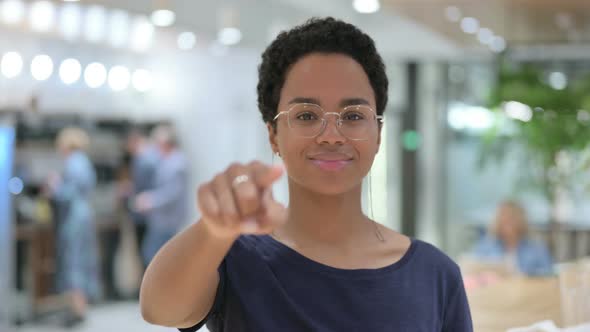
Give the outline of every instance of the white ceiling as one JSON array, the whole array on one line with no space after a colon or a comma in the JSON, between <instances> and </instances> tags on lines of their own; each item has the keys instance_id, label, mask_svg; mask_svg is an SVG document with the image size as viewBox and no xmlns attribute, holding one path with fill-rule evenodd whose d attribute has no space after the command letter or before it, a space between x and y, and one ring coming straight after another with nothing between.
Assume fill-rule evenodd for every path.
<instances>
[{"instance_id":1,"label":"white ceiling","mask_svg":"<svg viewBox=\"0 0 590 332\"><path fill-rule=\"evenodd\" d=\"M168 2L177 15L176 23L171 29L180 31L191 30L203 39L210 40L214 39L219 26L219 10L230 7L238 13L238 23L244 38L239 46L260 49L268 45L271 27L287 27L299 24L313 16L334 16L358 25L375 39L378 47L385 58L448 58L457 56L462 50L455 42L417 22L407 18L382 10L374 14L360 14L353 10L351 0L233 0L212 1L191 0L173 0ZM107 7L124 9L137 13L149 14L157 2L149 0L83 0L82 3L97 3Z\"/></svg>"}]
</instances>

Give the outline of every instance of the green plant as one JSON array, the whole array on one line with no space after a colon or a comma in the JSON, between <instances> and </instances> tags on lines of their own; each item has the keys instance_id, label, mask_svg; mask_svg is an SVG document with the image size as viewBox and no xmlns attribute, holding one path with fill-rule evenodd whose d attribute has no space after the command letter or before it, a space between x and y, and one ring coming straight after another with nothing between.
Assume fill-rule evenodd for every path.
<instances>
[{"instance_id":1,"label":"green plant","mask_svg":"<svg viewBox=\"0 0 590 332\"><path fill-rule=\"evenodd\" d=\"M497 81L491 92L489 106L497 112L497 124L484 135L480 161L484 167L490 160L501 160L506 154L508 143L515 143L523 152L521 180L518 184L519 188L534 188L540 191L552 205L555 201L556 188L568 188L581 168L590 166L587 160L587 154L580 153L587 147L590 140L590 75L570 81L564 89L555 89L545 82L542 70L531 64L512 65L503 61L499 67ZM504 107L508 101L515 101L529 106L530 119L528 121L506 118ZM511 127L510 134L505 134L506 125Z\"/></svg>"}]
</instances>

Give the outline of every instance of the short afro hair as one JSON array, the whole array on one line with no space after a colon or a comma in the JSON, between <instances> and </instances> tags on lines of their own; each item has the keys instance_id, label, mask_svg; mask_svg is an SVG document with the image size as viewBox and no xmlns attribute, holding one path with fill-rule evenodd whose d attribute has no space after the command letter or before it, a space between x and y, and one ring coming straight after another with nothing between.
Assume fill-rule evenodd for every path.
<instances>
[{"instance_id":1,"label":"short afro hair","mask_svg":"<svg viewBox=\"0 0 590 332\"><path fill-rule=\"evenodd\" d=\"M293 64L303 57L311 53L336 53L350 56L362 66L368 77L376 98L376 111L378 115L382 115L386 107L388 96L388 82L384 63L376 48L373 39L353 25L330 17L325 18L313 18L304 23L290 30L281 32L262 54L262 62L258 68L259 80L257 87L258 101L258 106L264 122L275 125L274 118L276 114L283 85L288 71Z\"/></svg>"}]
</instances>

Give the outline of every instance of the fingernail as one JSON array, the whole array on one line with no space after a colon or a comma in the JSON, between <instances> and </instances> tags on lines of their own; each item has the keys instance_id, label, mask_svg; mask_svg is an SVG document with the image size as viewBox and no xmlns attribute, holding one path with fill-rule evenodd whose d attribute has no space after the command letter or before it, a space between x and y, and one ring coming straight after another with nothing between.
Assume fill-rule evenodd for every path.
<instances>
[{"instance_id":1,"label":"fingernail","mask_svg":"<svg viewBox=\"0 0 590 332\"><path fill-rule=\"evenodd\" d=\"M252 233L258 230L258 225L255 220L249 219L244 222L241 227L242 232L247 233Z\"/></svg>"}]
</instances>

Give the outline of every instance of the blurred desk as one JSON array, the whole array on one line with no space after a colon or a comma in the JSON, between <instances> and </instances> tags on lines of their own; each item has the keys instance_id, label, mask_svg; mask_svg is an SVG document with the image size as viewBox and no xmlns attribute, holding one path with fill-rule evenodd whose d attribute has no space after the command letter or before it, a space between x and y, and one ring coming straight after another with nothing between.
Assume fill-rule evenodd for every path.
<instances>
[{"instance_id":1,"label":"blurred desk","mask_svg":"<svg viewBox=\"0 0 590 332\"><path fill-rule=\"evenodd\" d=\"M56 230L52 223L41 223L30 220L21 220L23 221L15 226L15 239L18 245L22 246L24 262L18 262L21 266L22 274L17 278L22 278L23 287L31 293L32 309L35 312L41 310L46 299L55 295L55 281L58 265L56 254ZM97 235L100 239L107 234L115 234L118 236L120 226L117 218L110 216L96 218L96 225ZM102 267L112 264L111 260L105 259L104 251L110 255L114 255L117 243L112 243L110 246L115 248L105 248L103 241L99 241L99 254L104 262ZM24 276L24 271L30 272L30 276Z\"/></svg>"},{"instance_id":2,"label":"blurred desk","mask_svg":"<svg viewBox=\"0 0 590 332\"><path fill-rule=\"evenodd\" d=\"M499 281L494 284L467 292L474 325L474 331L481 332L504 332L510 328L525 326L544 320L553 320L559 327L561 323L561 316L559 286L557 277L551 278L512 278Z\"/></svg>"},{"instance_id":3,"label":"blurred desk","mask_svg":"<svg viewBox=\"0 0 590 332\"><path fill-rule=\"evenodd\" d=\"M17 225L15 229L15 240L27 247L27 260L31 275L31 285L29 285L33 301L33 306L36 307L40 299L51 294L53 290L53 282L56 271L55 250L55 234L53 226L49 223L44 224L30 222L25 224Z\"/></svg>"}]
</instances>

